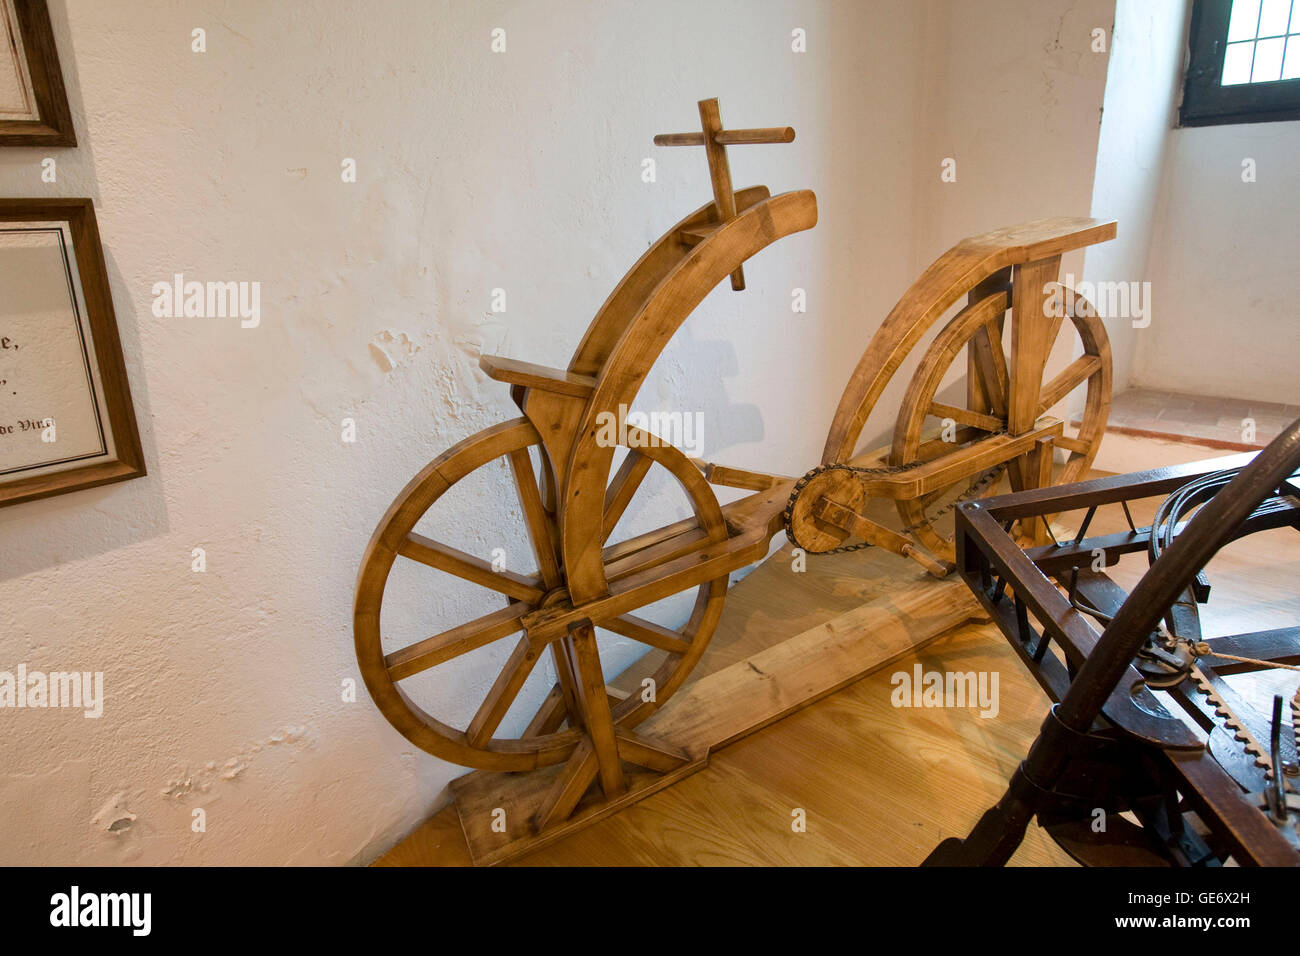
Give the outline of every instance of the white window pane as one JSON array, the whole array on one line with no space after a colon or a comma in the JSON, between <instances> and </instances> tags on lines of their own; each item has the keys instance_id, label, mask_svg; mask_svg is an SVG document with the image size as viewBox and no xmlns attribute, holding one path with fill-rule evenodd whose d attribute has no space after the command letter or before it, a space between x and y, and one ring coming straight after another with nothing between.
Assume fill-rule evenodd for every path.
<instances>
[{"instance_id":1,"label":"white window pane","mask_svg":"<svg viewBox=\"0 0 1300 956\"><path fill-rule=\"evenodd\" d=\"M1228 38L1229 43L1254 39L1260 6L1259 0L1233 0L1229 23Z\"/></svg>"},{"instance_id":2,"label":"white window pane","mask_svg":"<svg viewBox=\"0 0 1300 956\"><path fill-rule=\"evenodd\" d=\"M1230 85L1241 84L1250 82L1252 55L1254 42L1228 44L1225 51L1224 68L1220 85Z\"/></svg>"},{"instance_id":3,"label":"white window pane","mask_svg":"<svg viewBox=\"0 0 1300 956\"><path fill-rule=\"evenodd\" d=\"M1257 41L1253 71L1251 77L1251 83L1274 81L1280 78L1285 39L1279 37Z\"/></svg>"},{"instance_id":4,"label":"white window pane","mask_svg":"<svg viewBox=\"0 0 1300 956\"><path fill-rule=\"evenodd\" d=\"M1282 72L1282 79L1293 79L1300 78L1300 35L1293 35L1288 40L1286 56Z\"/></svg>"},{"instance_id":5,"label":"white window pane","mask_svg":"<svg viewBox=\"0 0 1300 956\"><path fill-rule=\"evenodd\" d=\"M1263 0L1260 15L1258 37L1265 37L1286 35L1290 14L1291 0Z\"/></svg>"}]
</instances>

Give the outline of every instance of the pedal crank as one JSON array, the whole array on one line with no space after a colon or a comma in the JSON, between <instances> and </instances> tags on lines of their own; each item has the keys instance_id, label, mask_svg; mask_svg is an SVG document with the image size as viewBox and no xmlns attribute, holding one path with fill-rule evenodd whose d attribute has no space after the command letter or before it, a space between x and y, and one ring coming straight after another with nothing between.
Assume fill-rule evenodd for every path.
<instances>
[{"instance_id":1,"label":"pedal crank","mask_svg":"<svg viewBox=\"0 0 1300 956\"><path fill-rule=\"evenodd\" d=\"M909 538L865 517L846 505L824 496L813 505L813 515L819 520L836 526L872 545L883 548L901 556L914 560L933 576L940 578L945 577L954 569L953 565L933 559Z\"/></svg>"}]
</instances>

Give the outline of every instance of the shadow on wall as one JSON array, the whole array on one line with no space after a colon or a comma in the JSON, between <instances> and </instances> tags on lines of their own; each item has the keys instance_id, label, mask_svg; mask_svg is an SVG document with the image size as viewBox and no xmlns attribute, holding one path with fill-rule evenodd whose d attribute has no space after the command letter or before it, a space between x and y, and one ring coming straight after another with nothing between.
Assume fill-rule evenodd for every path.
<instances>
[{"instance_id":1,"label":"shadow on wall","mask_svg":"<svg viewBox=\"0 0 1300 956\"><path fill-rule=\"evenodd\" d=\"M766 432L761 409L756 404L731 402L724 380L740 376L739 359L733 342L722 339L697 339L691 334L689 318L675 337L674 351L691 356L696 367L709 369L713 374L690 383L689 393L693 404L698 403L699 419L703 425L698 452L685 449L689 454L708 458L729 447L762 440ZM665 364L670 366L662 381L669 384L682 370L665 355ZM673 392L680 396L682 389L674 388Z\"/></svg>"}]
</instances>

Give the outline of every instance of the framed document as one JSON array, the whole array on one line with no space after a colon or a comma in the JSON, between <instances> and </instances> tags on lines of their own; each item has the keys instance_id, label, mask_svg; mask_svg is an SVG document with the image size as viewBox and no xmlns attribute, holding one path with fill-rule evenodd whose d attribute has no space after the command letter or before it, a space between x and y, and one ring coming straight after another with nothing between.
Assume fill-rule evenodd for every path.
<instances>
[{"instance_id":1,"label":"framed document","mask_svg":"<svg viewBox=\"0 0 1300 956\"><path fill-rule=\"evenodd\" d=\"M146 474L92 202L88 199L0 199L0 507Z\"/></svg>"},{"instance_id":2,"label":"framed document","mask_svg":"<svg viewBox=\"0 0 1300 956\"><path fill-rule=\"evenodd\" d=\"M0 0L0 42L4 43L0 51L0 146L76 146L76 139L45 0Z\"/></svg>"}]
</instances>

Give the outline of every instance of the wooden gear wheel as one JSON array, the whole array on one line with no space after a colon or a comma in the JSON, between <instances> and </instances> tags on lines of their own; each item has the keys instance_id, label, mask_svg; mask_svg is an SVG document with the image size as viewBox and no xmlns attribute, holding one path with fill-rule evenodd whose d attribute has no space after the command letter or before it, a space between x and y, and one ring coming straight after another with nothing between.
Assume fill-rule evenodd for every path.
<instances>
[{"instance_id":1,"label":"wooden gear wheel","mask_svg":"<svg viewBox=\"0 0 1300 956\"><path fill-rule=\"evenodd\" d=\"M549 465L538 476L530 449L541 444L537 430L525 417L482 430L433 459L399 494L375 530L361 563L354 612L355 647L365 684L384 716L402 735L424 751L457 764L496 771L523 771L568 760L585 740L579 716L593 706L607 710L622 760L659 769L680 761L656 753L627 732L649 716L678 689L700 657L719 620L728 582L727 574L699 585L690 619L676 631L629 613L583 624L562 637L538 639L529 633L548 609L569 602L558 554L559 546ZM603 548L604 572L612 588L634 581L650 561L667 561L684 549L727 540L727 530L719 503L698 469L679 450L629 426L629 451L607 487L602 536L607 539L655 464L672 474L685 493L694 516L678 524L694 529L648 554L645 535ZM494 570L487 561L414 532L416 524L458 481L504 457L510 466L538 567L534 575ZM384 652L381 639L381 613L390 572L399 557L472 583L500 597L503 607L400 649ZM459 730L433 717L402 689L401 681L497 641L515 642L509 658L467 726ZM651 675L653 694L624 694L606 687L593 628L604 628L644 644L664 658ZM494 736L548 644L558 679L518 738Z\"/></svg>"}]
</instances>

